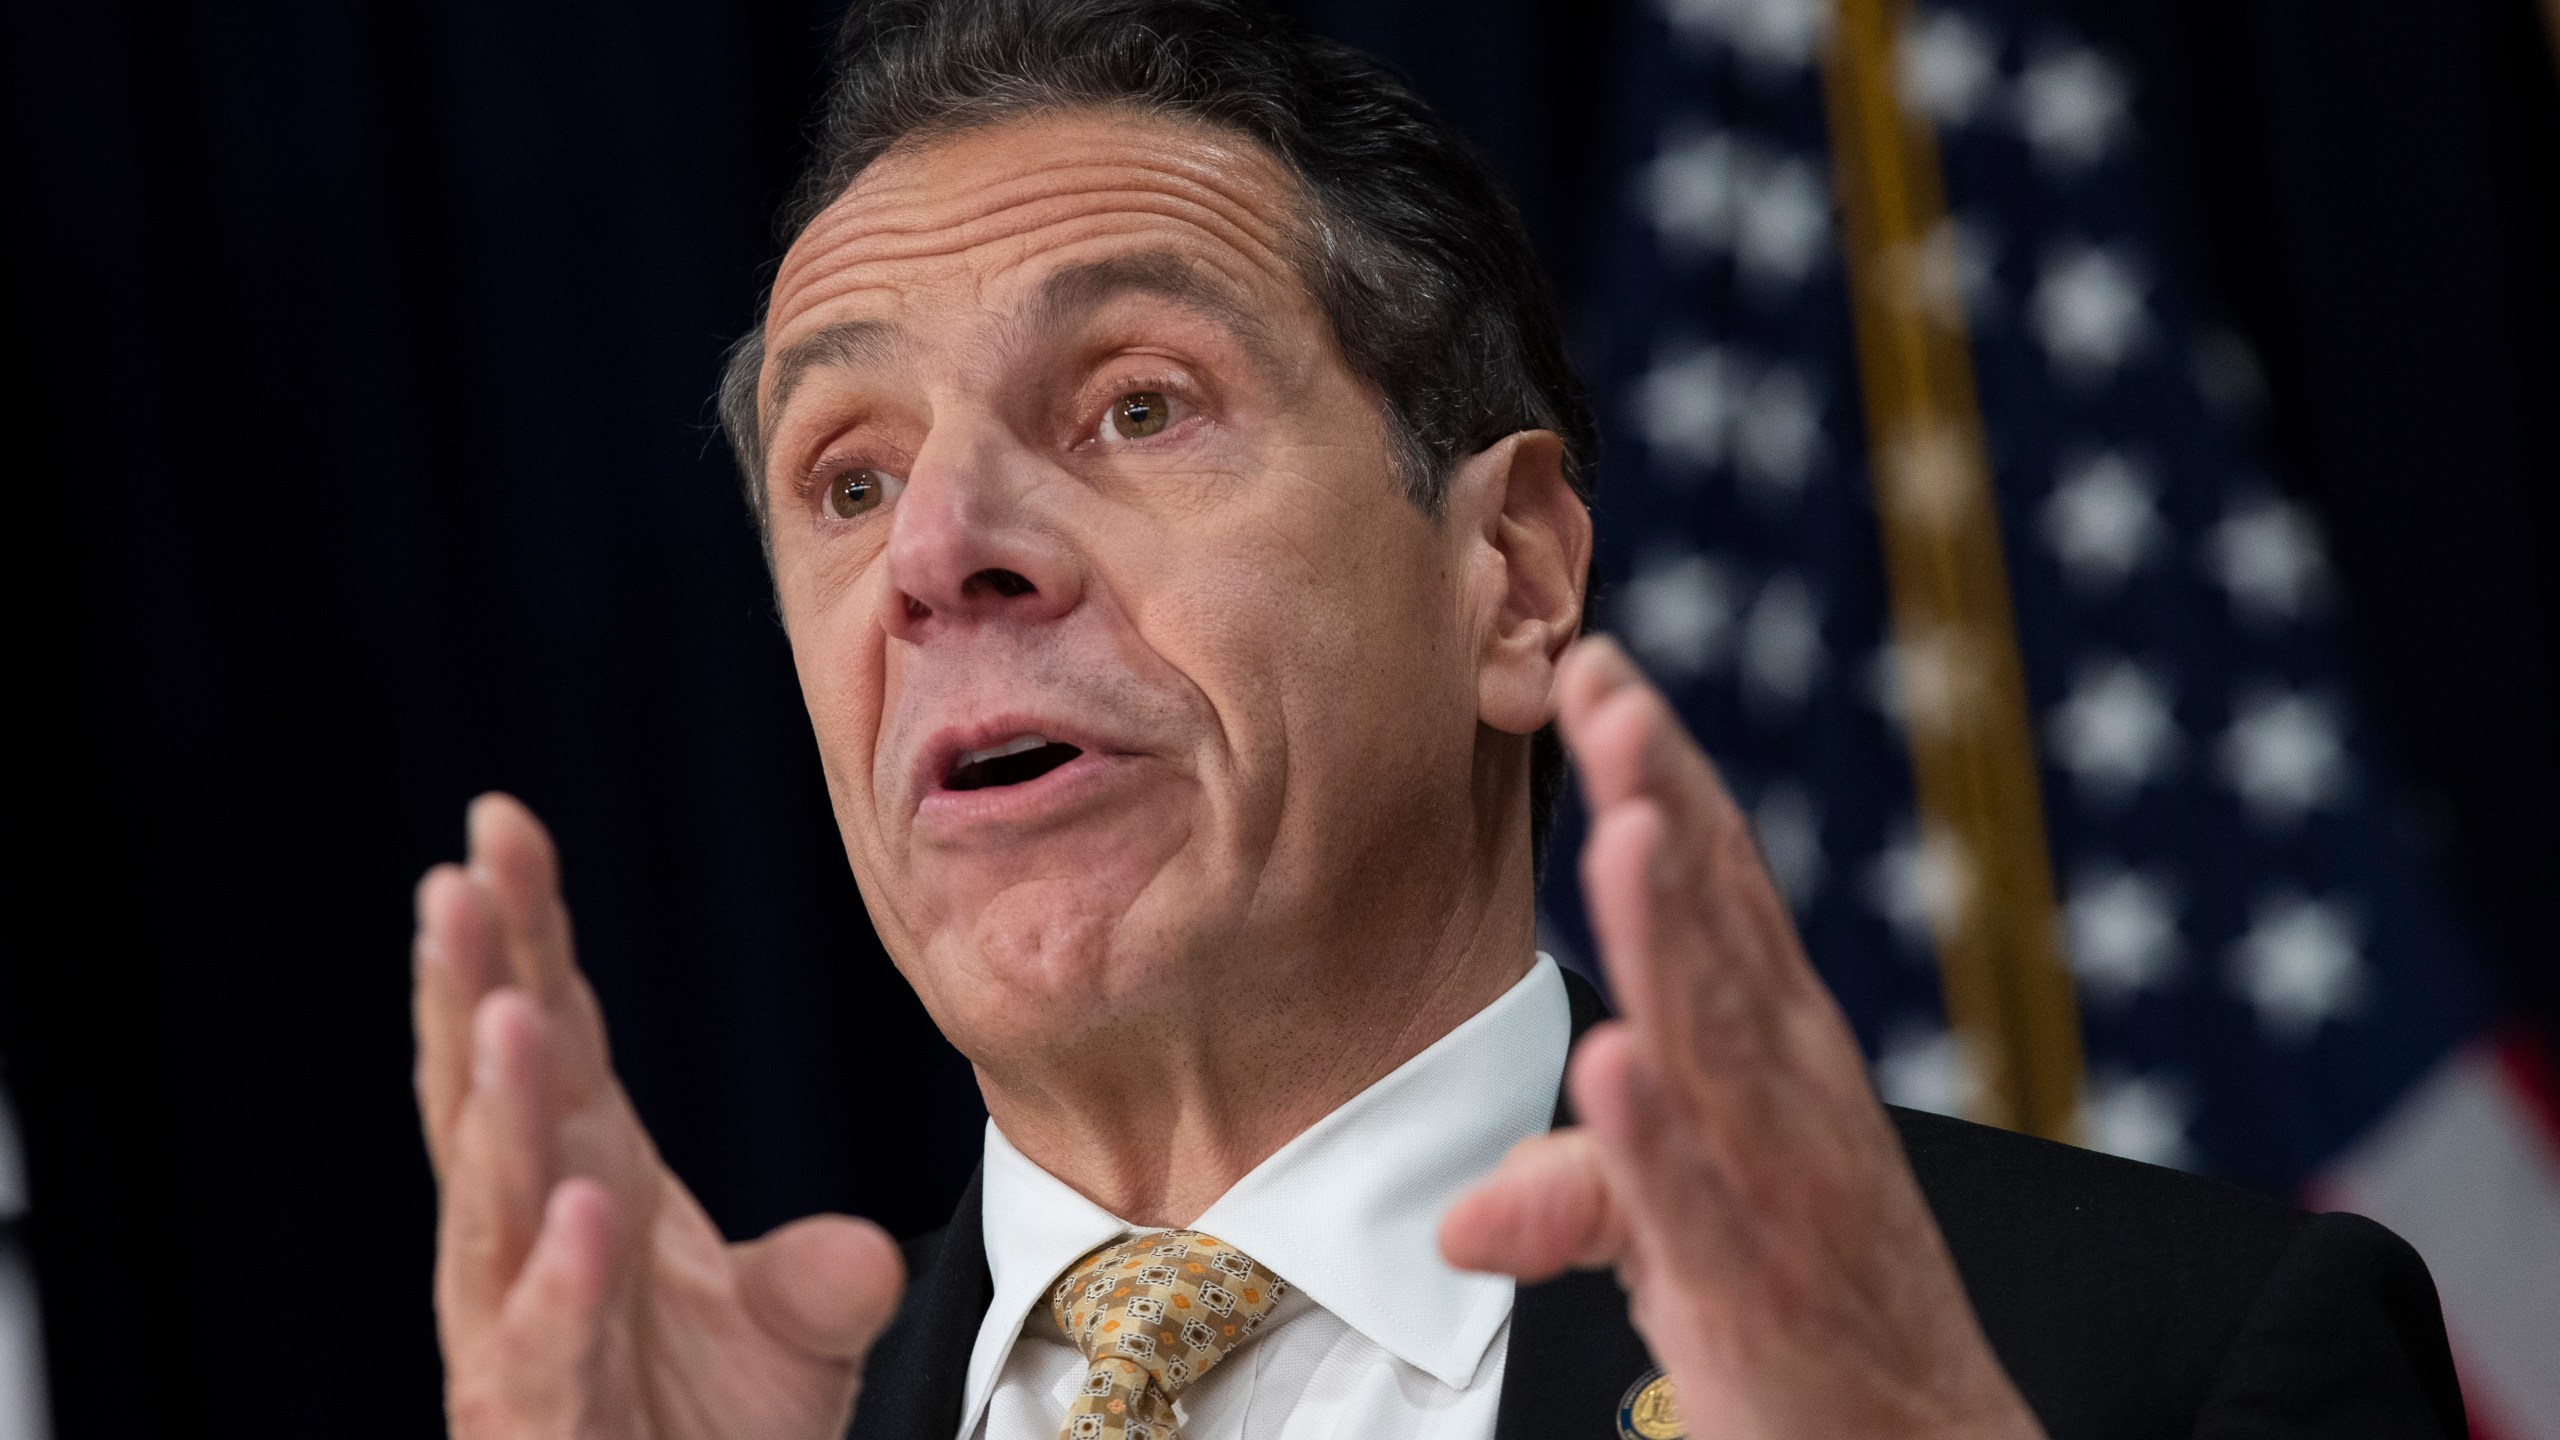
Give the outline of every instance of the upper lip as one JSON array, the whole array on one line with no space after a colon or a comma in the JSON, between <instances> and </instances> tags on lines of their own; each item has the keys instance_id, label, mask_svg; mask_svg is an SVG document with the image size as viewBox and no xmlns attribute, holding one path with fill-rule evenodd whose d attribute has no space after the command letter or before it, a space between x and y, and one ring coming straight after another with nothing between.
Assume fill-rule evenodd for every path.
<instances>
[{"instance_id":1,"label":"upper lip","mask_svg":"<svg viewBox=\"0 0 2560 1440\"><path fill-rule=\"evenodd\" d=\"M969 724L943 727L932 733L919 751L911 777L917 803L943 787L963 755L1000 745L1018 736L1032 734L1089 752L1114 749L1106 740L1074 722L1026 713L1010 713Z\"/></svg>"}]
</instances>

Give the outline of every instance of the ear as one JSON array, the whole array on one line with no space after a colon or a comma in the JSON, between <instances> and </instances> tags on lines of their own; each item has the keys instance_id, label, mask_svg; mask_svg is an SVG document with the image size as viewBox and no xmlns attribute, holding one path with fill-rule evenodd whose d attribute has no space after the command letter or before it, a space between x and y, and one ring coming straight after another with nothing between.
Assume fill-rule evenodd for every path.
<instances>
[{"instance_id":1,"label":"ear","mask_svg":"<svg viewBox=\"0 0 2560 1440\"><path fill-rule=\"evenodd\" d=\"M1563 442L1551 431L1518 431L1462 462L1451 479L1449 520L1465 552L1464 572L1476 621L1480 721L1498 730L1525 736L1553 720L1555 667L1578 631L1592 547L1591 513L1565 478Z\"/></svg>"}]
</instances>

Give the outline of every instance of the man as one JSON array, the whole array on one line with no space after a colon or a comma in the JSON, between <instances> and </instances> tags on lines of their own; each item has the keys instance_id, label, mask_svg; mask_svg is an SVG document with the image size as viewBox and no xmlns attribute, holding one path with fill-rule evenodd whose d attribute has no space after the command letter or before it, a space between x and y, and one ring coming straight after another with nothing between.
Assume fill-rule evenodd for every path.
<instances>
[{"instance_id":1,"label":"man","mask_svg":"<svg viewBox=\"0 0 2560 1440\"><path fill-rule=\"evenodd\" d=\"M991 1117L984 1168L946 1231L899 1252L863 1222L822 1216L729 1246L659 1160L614 1081L539 826L503 797L472 807L469 862L422 881L416 954L420 1102L443 1196L436 1293L454 1432L468 1437L717 1436L1109 1437L2443 1434L2464 1426L2431 1290L2413 1253L2367 1222L2304 1215L2167 1173L1880 1106L1712 768L1621 654L1575 638L1585 611L1591 426L1518 222L1461 142L1375 65L1223 0L880 0L848 20L847 56L762 328L741 345L723 393L851 864L888 952L977 1074ZM1533 950L1533 881L1558 767L1551 722L1571 747L1593 823L1581 870L1620 1020Z\"/></svg>"}]
</instances>

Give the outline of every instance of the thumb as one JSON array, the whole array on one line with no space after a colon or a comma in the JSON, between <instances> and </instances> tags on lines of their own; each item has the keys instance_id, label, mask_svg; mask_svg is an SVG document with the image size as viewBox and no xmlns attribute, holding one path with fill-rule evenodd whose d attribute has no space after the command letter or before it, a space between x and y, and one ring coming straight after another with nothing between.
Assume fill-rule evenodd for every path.
<instances>
[{"instance_id":1,"label":"thumb","mask_svg":"<svg viewBox=\"0 0 2560 1440\"><path fill-rule=\"evenodd\" d=\"M818 1358L857 1366L893 1314L903 1288L904 1268L897 1244L876 1224L840 1215L818 1215L784 1225L759 1240L735 1246L733 1253L743 1299L750 1313L770 1333L792 1347Z\"/></svg>"},{"instance_id":2,"label":"thumb","mask_svg":"<svg viewBox=\"0 0 2560 1440\"><path fill-rule=\"evenodd\" d=\"M1612 1265L1625 1245L1625 1231L1609 1193L1589 1134L1570 1128L1530 1137L1514 1147L1484 1184L1455 1202L1443 1219L1438 1238L1443 1257L1457 1268L1509 1274L1529 1283L1549 1278L1568 1268Z\"/></svg>"}]
</instances>

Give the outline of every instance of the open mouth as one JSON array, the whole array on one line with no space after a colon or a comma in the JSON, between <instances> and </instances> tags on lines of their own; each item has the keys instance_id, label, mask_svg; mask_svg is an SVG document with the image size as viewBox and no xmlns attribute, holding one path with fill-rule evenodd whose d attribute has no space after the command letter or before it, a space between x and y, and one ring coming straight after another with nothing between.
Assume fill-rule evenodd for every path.
<instances>
[{"instance_id":1,"label":"open mouth","mask_svg":"<svg viewBox=\"0 0 2560 1440\"><path fill-rule=\"evenodd\" d=\"M1024 784L1062 766L1083 753L1080 748L1036 734L1022 734L997 745L961 754L944 783L946 788L957 792Z\"/></svg>"}]
</instances>

